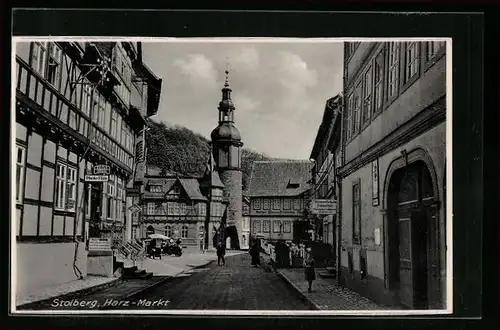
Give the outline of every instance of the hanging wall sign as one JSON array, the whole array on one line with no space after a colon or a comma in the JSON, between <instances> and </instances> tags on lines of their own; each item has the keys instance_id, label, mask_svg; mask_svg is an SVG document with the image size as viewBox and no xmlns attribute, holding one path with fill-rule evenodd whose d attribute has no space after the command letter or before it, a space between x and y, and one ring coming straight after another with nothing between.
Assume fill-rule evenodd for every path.
<instances>
[{"instance_id":1,"label":"hanging wall sign","mask_svg":"<svg viewBox=\"0 0 500 330\"><path fill-rule=\"evenodd\" d=\"M378 206L379 204L379 168L378 157L376 160L372 162L372 205L374 206Z\"/></svg>"}]
</instances>

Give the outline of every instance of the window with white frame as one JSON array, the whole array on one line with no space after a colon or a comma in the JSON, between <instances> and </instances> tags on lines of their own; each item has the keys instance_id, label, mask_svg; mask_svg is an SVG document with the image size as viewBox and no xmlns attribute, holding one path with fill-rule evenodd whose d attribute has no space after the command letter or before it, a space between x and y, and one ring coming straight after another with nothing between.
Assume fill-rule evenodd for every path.
<instances>
[{"instance_id":1,"label":"window with white frame","mask_svg":"<svg viewBox=\"0 0 500 330\"><path fill-rule=\"evenodd\" d=\"M352 130L354 126L353 124L354 104L354 97L353 93L350 94L348 98L348 105L346 123L346 134L347 138L349 138L353 135L353 131Z\"/></svg>"},{"instance_id":2,"label":"window with white frame","mask_svg":"<svg viewBox=\"0 0 500 330\"><path fill-rule=\"evenodd\" d=\"M261 233L261 224L260 220L254 220L253 223L253 232L256 233Z\"/></svg>"},{"instance_id":3,"label":"window with white frame","mask_svg":"<svg viewBox=\"0 0 500 330\"><path fill-rule=\"evenodd\" d=\"M106 214L107 219L114 220L115 204L115 182L110 182L112 183L108 183L107 196L107 216Z\"/></svg>"},{"instance_id":4,"label":"window with white frame","mask_svg":"<svg viewBox=\"0 0 500 330\"><path fill-rule=\"evenodd\" d=\"M405 69L405 82L407 82L412 78L414 77L418 70L418 46L417 42L410 42L406 44Z\"/></svg>"},{"instance_id":5,"label":"window with white frame","mask_svg":"<svg viewBox=\"0 0 500 330\"><path fill-rule=\"evenodd\" d=\"M281 222L278 220L274 220L273 223L273 232L276 233L280 233L281 231Z\"/></svg>"},{"instance_id":6,"label":"window with white frame","mask_svg":"<svg viewBox=\"0 0 500 330\"><path fill-rule=\"evenodd\" d=\"M86 83L88 83L85 79L82 91L82 103L81 108L82 112L88 115L90 114L90 110L92 102L92 91L91 87Z\"/></svg>"},{"instance_id":7,"label":"window with white frame","mask_svg":"<svg viewBox=\"0 0 500 330\"><path fill-rule=\"evenodd\" d=\"M149 215L153 215L155 212L155 203L151 202L148 202L147 205L147 214Z\"/></svg>"},{"instance_id":8,"label":"window with white frame","mask_svg":"<svg viewBox=\"0 0 500 330\"><path fill-rule=\"evenodd\" d=\"M383 101L383 89L384 67L384 60L383 51L381 51L375 60L374 74L375 82L375 93L374 112L378 111L382 107Z\"/></svg>"},{"instance_id":9,"label":"window with white frame","mask_svg":"<svg viewBox=\"0 0 500 330\"><path fill-rule=\"evenodd\" d=\"M256 198L255 200L254 198L254 209L259 210L261 207L261 202L260 198Z\"/></svg>"},{"instance_id":10,"label":"window with white frame","mask_svg":"<svg viewBox=\"0 0 500 330\"><path fill-rule=\"evenodd\" d=\"M283 232L287 233L291 233L291 222L287 220L285 222L284 220Z\"/></svg>"},{"instance_id":11,"label":"window with white frame","mask_svg":"<svg viewBox=\"0 0 500 330\"><path fill-rule=\"evenodd\" d=\"M122 182L121 180L117 178L116 189L116 220L122 222L124 222L123 215L124 214L123 210L124 206L123 195L123 189Z\"/></svg>"},{"instance_id":12,"label":"window with white frame","mask_svg":"<svg viewBox=\"0 0 500 330\"><path fill-rule=\"evenodd\" d=\"M26 153L26 149L22 146L16 145L16 201L17 203L21 203L23 199L24 176L25 169Z\"/></svg>"},{"instance_id":13,"label":"window with white frame","mask_svg":"<svg viewBox=\"0 0 500 330\"><path fill-rule=\"evenodd\" d=\"M270 231L270 220L263 220L263 232L265 233L269 233Z\"/></svg>"},{"instance_id":14,"label":"window with white frame","mask_svg":"<svg viewBox=\"0 0 500 330\"><path fill-rule=\"evenodd\" d=\"M62 163L56 163L56 171L55 204L55 208L59 210L71 211L75 211L76 203L76 182L77 184L76 168Z\"/></svg>"},{"instance_id":15,"label":"window with white frame","mask_svg":"<svg viewBox=\"0 0 500 330\"><path fill-rule=\"evenodd\" d=\"M394 97L397 93L398 86L399 72L399 43L395 42L390 42L388 48L388 97L390 98Z\"/></svg>"},{"instance_id":16,"label":"window with white frame","mask_svg":"<svg viewBox=\"0 0 500 330\"><path fill-rule=\"evenodd\" d=\"M162 185L151 185L150 188L150 192L159 193L163 192L162 191Z\"/></svg>"},{"instance_id":17,"label":"window with white frame","mask_svg":"<svg viewBox=\"0 0 500 330\"><path fill-rule=\"evenodd\" d=\"M47 67L47 72L46 77L49 82L57 88L59 87L60 76L61 72L62 52L61 48L54 43L49 43L48 48L49 52Z\"/></svg>"},{"instance_id":18,"label":"window with white frame","mask_svg":"<svg viewBox=\"0 0 500 330\"><path fill-rule=\"evenodd\" d=\"M288 210L291 208L290 198L289 200L289 198L285 198L283 201L283 209Z\"/></svg>"},{"instance_id":19,"label":"window with white frame","mask_svg":"<svg viewBox=\"0 0 500 330\"><path fill-rule=\"evenodd\" d=\"M48 42L34 42L32 45L31 61L31 65L38 73L44 77L45 77L45 73L47 60L47 52Z\"/></svg>"},{"instance_id":20,"label":"window with white frame","mask_svg":"<svg viewBox=\"0 0 500 330\"><path fill-rule=\"evenodd\" d=\"M112 138L116 139L117 137L117 120L118 114L116 110L112 108L111 109L111 123L110 134Z\"/></svg>"},{"instance_id":21,"label":"window with white frame","mask_svg":"<svg viewBox=\"0 0 500 330\"><path fill-rule=\"evenodd\" d=\"M274 198L273 201L273 209L277 210L280 209L281 205L281 199L279 198Z\"/></svg>"},{"instance_id":22,"label":"window with white frame","mask_svg":"<svg viewBox=\"0 0 500 330\"><path fill-rule=\"evenodd\" d=\"M371 115L372 99L372 66L369 66L369 67L366 72L363 79L363 123L365 123L369 120Z\"/></svg>"},{"instance_id":23,"label":"window with white frame","mask_svg":"<svg viewBox=\"0 0 500 330\"><path fill-rule=\"evenodd\" d=\"M188 228L185 224L183 227L182 225L181 234L181 238L187 238L188 236Z\"/></svg>"},{"instance_id":24,"label":"window with white frame","mask_svg":"<svg viewBox=\"0 0 500 330\"><path fill-rule=\"evenodd\" d=\"M172 236L172 227L170 225L166 225L168 226L165 226L165 236L170 237Z\"/></svg>"},{"instance_id":25,"label":"window with white frame","mask_svg":"<svg viewBox=\"0 0 500 330\"><path fill-rule=\"evenodd\" d=\"M199 206L199 214L202 215L206 215L206 204L204 203L200 203Z\"/></svg>"},{"instance_id":26,"label":"window with white frame","mask_svg":"<svg viewBox=\"0 0 500 330\"><path fill-rule=\"evenodd\" d=\"M430 60L439 53L445 47L446 43L446 41L432 41L426 43L426 60L428 61Z\"/></svg>"},{"instance_id":27,"label":"window with white frame","mask_svg":"<svg viewBox=\"0 0 500 330\"><path fill-rule=\"evenodd\" d=\"M270 206L270 202L269 199L265 198L263 200L263 208L266 210L268 210Z\"/></svg>"},{"instance_id":28,"label":"window with white frame","mask_svg":"<svg viewBox=\"0 0 500 330\"><path fill-rule=\"evenodd\" d=\"M91 202L92 190L92 186L93 185L89 184L87 186L87 205L86 214L86 218L90 218L91 212Z\"/></svg>"},{"instance_id":29,"label":"window with white frame","mask_svg":"<svg viewBox=\"0 0 500 330\"><path fill-rule=\"evenodd\" d=\"M352 123L353 123L352 133L354 134L358 131L360 127L361 117L361 90L362 84L358 84L354 92L354 110Z\"/></svg>"}]
</instances>

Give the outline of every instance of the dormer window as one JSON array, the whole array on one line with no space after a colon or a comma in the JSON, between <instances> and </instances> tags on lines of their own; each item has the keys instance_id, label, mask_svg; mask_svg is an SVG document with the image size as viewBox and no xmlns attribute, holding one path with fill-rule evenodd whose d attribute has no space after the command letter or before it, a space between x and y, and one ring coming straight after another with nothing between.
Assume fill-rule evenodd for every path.
<instances>
[{"instance_id":1,"label":"dormer window","mask_svg":"<svg viewBox=\"0 0 500 330\"><path fill-rule=\"evenodd\" d=\"M299 183L295 181L289 180L288 184L287 185L286 189L298 189L300 187L300 183Z\"/></svg>"},{"instance_id":2,"label":"dormer window","mask_svg":"<svg viewBox=\"0 0 500 330\"><path fill-rule=\"evenodd\" d=\"M180 195L181 191L180 187L176 185L176 186L173 187L169 192L170 195Z\"/></svg>"},{"instance_id":3,"label":"dormer window","mask_svg":"<svg viewBox=\"0 0 500 330\"><path fill-rule=\"evenodd\" d=\"M162 186L160 185L151 185L150 188L150 192L157 193L161 193L162 191Z\"/></svg>"}]
</instances>

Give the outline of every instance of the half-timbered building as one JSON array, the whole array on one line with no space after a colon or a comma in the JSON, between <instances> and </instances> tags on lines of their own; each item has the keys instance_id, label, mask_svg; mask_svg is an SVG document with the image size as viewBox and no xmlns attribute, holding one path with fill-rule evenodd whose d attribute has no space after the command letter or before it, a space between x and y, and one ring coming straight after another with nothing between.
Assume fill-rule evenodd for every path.
<instances>
[{"instance_id":1,"label":"half-timbered building","mask_svg":"<svg viewBox=\"0 0 500 330\"><path fill-rule=\"evenodd\" d=\"M43 287L83 277L87 274L87 244L89 236L100 237L113 237L117 243L131 239L131 211L134 195L139 199L143 178L143 167L145 158L144 137L146 118L157 112L161 87L161 82L142 61L142 43L124 42L49 42L40 40L32 42L24 41L15 43L15 97L13 149L13 181L16 206L12 224L16 235L16 272L17 292L22 294ZM91 174L95 165L105 165L110 171L107 182L85 182L85 174Z\"/></svg>"}]
</instances>

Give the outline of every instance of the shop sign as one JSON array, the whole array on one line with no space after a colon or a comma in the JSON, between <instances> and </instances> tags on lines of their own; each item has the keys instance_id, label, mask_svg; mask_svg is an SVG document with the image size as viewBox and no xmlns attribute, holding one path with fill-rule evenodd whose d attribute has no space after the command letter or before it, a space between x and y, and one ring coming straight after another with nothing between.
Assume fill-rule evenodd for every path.
<instances>
[{"instance_id":1,"label":"shop sign","mask_svg":"<svg viewBox=\"0 0 500 330\"><path fill-rule=\"evenodd\" d=\"M133 187L131 188L126 188L126 193L127 197L139 197L140 195L140 188Z\"/></svg>"},{"instance_id":2,"label":"shop sign","mask_svg":"<svg viewBox=\"0 0 500 330\"><path fill-rule=\"evenodd\" d=\"M337 204L335 200L325 199L315 199L310 201L310 210L312 214L321 215L332 215L336 214L337 210Z\"/></svg>"},{"instance_id":3,"label":"shop sign","mask_svg":"<svg viewBox=\"0 0 500 330\"><path fill-rule=\"evenodd\" d=\"M85 175L85 178L84 178L86 182L108 182L109 180L109 176L107 175Z\"/></svg>"},{"instance_id":4,"label":"shop sign","mask_svg":"<svg viewBox=\"0 0 500 330\"><path fill-rule=\"evenodd\" d=\"M110 175L110 166L108 165L94 165L92 169L94 175Z\"/></svg>"},{"instance_id":5,"label":"shop sign","mask_svg":"<svg viewBox=\"0 0 500 330\"><path fill-rule=\"evenodd\" d=\"M138 205L134 203L133 205L129 207L129 210L134 214L139 212L140 210L141 212L141 207Z\"/></svg>"}]
</instances>

